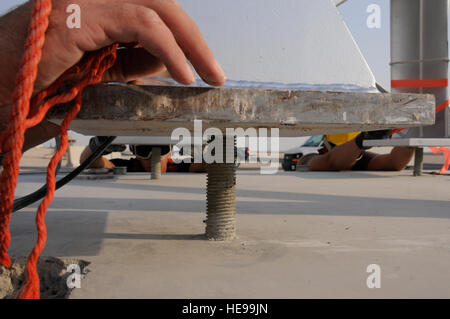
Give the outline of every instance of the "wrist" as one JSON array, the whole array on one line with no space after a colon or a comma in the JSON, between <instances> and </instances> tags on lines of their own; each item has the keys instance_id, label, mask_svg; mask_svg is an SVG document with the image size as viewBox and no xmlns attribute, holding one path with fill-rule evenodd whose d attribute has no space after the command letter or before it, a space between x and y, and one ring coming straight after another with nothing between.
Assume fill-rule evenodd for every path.
<instances>
[{"instance_id":1,"label":"wrist","mask_svg":"<svg viewBox=\"0 0 450 319\"><path fill-rule=\"evenodd\" d=\"M0 132L4 131L8 126L9 124L9 116L12 106L10 105L2 105L0 101Z\"/></svg>"},{"instance_id":2,"label":"wrist","mask_svg":"<svg viewBox=\"0 0 450 319\"><path fill-rule=\"evenodd\" d=\"M13 91L15 86L15 80L20 66L23 50L27 36L27 30L31 15L32 3L28 2L5 15L0 17L0 70L2 70L2 75L0 78L0 104L11 104Z\"/></svg>"}]
</instances>

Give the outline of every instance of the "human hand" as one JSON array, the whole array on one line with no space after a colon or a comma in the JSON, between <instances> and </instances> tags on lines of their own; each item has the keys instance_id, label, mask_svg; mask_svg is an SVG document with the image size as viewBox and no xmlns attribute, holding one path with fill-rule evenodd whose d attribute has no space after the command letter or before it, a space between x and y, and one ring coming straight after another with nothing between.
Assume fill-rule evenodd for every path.
<instances>
[{"instance_id":1,"label":"human hand","mask_svg":"<svg viewBox=\"0 0 450 319\"><path fill-rule=\"evenodd\" d=\"M212 85L222 85L226 80L223 71L213 55L197 26L175 0L98 0L94 1L84 0L54 0L41 61L35 85L35 92L42 90L55 81L61 74L80 60L86 52L97 50L116 42L123 43L139 43L141 47L131 47L118 50L118 57L114 66L104 74L104 81L130 81L161 72L166 68L173 78L180 83L189 84L194 81L194 76L191 68L187 62L189 60L203 80ZM18 69L32 6L31 1L0 19L0 46L9 46L8 50L0 50L0 61L4 60L4 69L10 72L0 80L0 103L5 94L10 95L14 86L14 79ZM81 7L81 29L71 29L67 27L66 20L69 15L66 11L67 6L74 3ZM1 56L5 51L9 56ZM6 105L11 97L7 96Z\"/></svg>"}]
</instances>

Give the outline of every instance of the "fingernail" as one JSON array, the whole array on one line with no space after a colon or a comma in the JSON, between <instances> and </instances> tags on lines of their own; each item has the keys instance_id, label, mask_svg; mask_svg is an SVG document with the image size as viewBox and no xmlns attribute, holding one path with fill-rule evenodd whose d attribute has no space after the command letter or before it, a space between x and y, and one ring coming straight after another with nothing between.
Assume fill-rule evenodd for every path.
<instances>
[{"instance_id":1,"label":"fingernail","mask_svg":"<svg viewBox=\"0 0 450 319\"><path fill-rule=\"evenodd\" d=\"M219 78L212 82L221 83L222 83L226 81L226 77L225 73L222 68L218 61L216 59L215 62L215 67L219 76ZM217 81L218 80L220 81Z\"/></svg>"},{"instance_id":2,"label":"fingernail","mask_svg":"<svg viewBox=\"0 0 450 319\"><path fill-rule=\"evenodd\" d=\"M187 69L189 70L190 76L190 80L189 78L190 83L187 84L192 84L196 81L195 78L194 72L190 65L189 64L188 62L187 64Z\"/></svg>"},{"instance_id":3,"label":"fingernail","mask_svg":"<svg viewBox=\"0 0 450 319\"><path fill-rule=\"evenodd\" d=\"M193 72L190 80L190 83L188 84L192 84L196 82L196 80L194 75Z\"/></svg>"},{"instance_id":4,"label":"fingernail","mask_svg":"<svg viewBox=\"0 0 450 319\"><path fill-rule=\"evenodd\" d=\"M218 82L216 81L205 80L205 83L206 81L209 85L216 86L222 86L226 81L226 79L222 79L224 80Z\"/></svg>"},{"instance_id":5,"label":"fingernail","mask_svg":"<svg viewBox=\"0 0 450 319\"><path fill-rule=\"evenodd\" d=\"M223 85L226 81L226 77L224 72L222 68L219 63L216 60L213 65L212 72L208 74L200 74L201 78L206 82L211 85L218 86Z\"/></svg>"}]
</instances>

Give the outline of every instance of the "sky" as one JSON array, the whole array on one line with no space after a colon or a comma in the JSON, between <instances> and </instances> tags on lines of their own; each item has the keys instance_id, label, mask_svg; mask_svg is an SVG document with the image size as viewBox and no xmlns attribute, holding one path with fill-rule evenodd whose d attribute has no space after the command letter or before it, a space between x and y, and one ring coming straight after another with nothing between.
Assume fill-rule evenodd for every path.
<instances>
[{"instance_id":1,"label":"sky","mask_svg":"<svg viewBox=\"0 0 450 319\"><path fill-rule=\"evenodd\" d=\"M390 89L390 70L389 66L390 58L390 0L349 0L338 8L354 38L372 70L377 81L380 84L386 89ZM367 19L371 13L365 12L370 4L375 4L379 6L381 10L381 29L375 28L371 29L367 27Z\"/></svg>"},{"instance_id":2,"label":"sky","mask_svg":"<svg viewBox=\"0 0 450 319\"><path fill-rule=\"evenodd\" d=\"M389 0L349 0L338 7L343 17L373 72L378 82L388 89L390 87L389 56L390 58L389 39ZM370 13L365 12L370 4L376 4L380 6L381 10L381 29L375 28L371 29L367 27L367 19ZM1 0L0 5L0 14L24 2L23 0Z\"/></svg>"},{"instance_id":3,"label":"sky","mask_svg":"<svg viewBox=\"0 0 450 319\"><path fill-rule=\"evenodd\" d=\"M389 35L390 23L389 0L350 0L339 6L339 10L355 40L367 61L378 83L388 90L390 89L390 72L389 68L390 56L390 39ZM378 5L381 10L380 12L381 24L380 28L369 28L367 25L367 19L371 13L367 13L367 8L373 4ZM4 13L10 9L24 2L23 0L1 0L0 5L0 14ZM84 143L87 138L82 138ZM73 136L79 140L79 136ZM339 0L334 1L339 2Z\"/></svg>"}]
</instances>

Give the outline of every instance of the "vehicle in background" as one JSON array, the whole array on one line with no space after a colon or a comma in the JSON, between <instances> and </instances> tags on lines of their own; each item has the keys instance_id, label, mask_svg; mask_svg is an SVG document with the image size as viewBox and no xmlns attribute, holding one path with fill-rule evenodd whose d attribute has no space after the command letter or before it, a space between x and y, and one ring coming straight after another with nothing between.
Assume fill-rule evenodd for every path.
<instances>
[{"instance_id":1,"label":"vehicle in background","mask_svg":"<svg viewBox=\"0 0 450 319\"><path fill-rule=\"evenodd\" d=\"M288 171L295 171L296 169L297 163L303 155L312 153L316 153L320 148L324 146L323 139L323 135L316 135L310 137L304 144L300 146L287 151L283 156L282 165L283 170Z\"/></svg>"}]
</instances>

